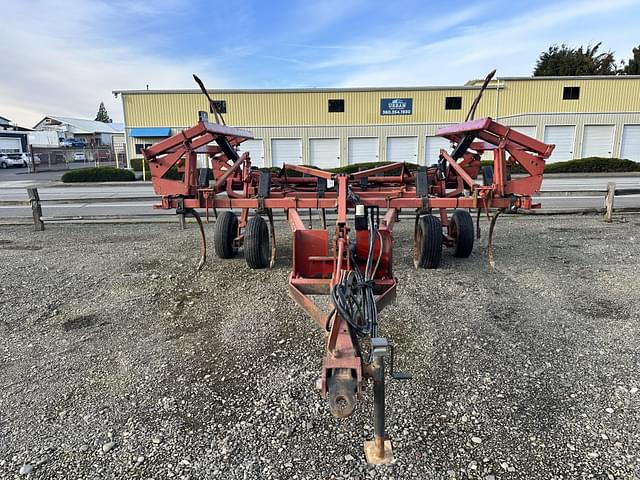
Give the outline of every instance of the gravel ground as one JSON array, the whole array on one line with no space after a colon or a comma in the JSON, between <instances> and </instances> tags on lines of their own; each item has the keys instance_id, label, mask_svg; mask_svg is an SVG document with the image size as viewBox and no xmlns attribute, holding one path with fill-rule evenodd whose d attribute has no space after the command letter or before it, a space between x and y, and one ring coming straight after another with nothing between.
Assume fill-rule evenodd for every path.
<instances>
[{"instance_id":1,"label":"gravel ground","mask_svg":"<svg viewBox=\"0 0 640 480\"><path fill-rule=\"evenodd\" d=\"M33 233L27 225L0 229L0 478L172 478L275 479L348 478L449 478L512 479L637 478L640 474L640 356L638 352L640 307L640 218L605 225L598 217L508 217L499 220L496 238L496 270L490 270L483 253L486 237L466 261L444 254L441 270L415 272L410 261L412 221L397 224L395 258L399 286L397 302L381 313L382 331L398 346L398 367L415 375L413 381L388 383L388 429L394 443L396 463L374 468L365 463L361 443L372 436L370 388L349 420L335 420L314 388L322 357L322 332L288 299L286 285L291 251L286 223L280 223L280 260L272 271L250 271L241 256L225 262L211 256L202 273L195 273L197 237L194 225L180 232L175 225L50 225L45 232Z\"/></svg>"}]
</instances>

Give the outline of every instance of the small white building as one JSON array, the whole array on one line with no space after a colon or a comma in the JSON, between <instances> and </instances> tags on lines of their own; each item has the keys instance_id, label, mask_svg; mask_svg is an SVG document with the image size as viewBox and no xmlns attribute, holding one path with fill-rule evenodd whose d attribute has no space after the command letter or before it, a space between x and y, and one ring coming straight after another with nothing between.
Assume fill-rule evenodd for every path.
<instances>
[{"instance_id":1,"label":"small white building","mask_svg":"<svg viewBox=\"0 0 640 480\"><path fill-rule=\"evenodd\" d=\"M102 146L107 146L111 147L113 143L113 137L120 138L124 135L124 125L120 123L107 123L91 120L67 117L47 116L35 125L34 130L43 131L53 131L57 133L60 143L66 139L78 139L84 141L87 146L97 147Z\"/></svg>"},{"instance_id":2,"label":"small white building","mask_svg":"<svg viewBox=\"0 0 640 480\"><path fill-rule=\"evenodd\" d=\"M0 116L0 154L19 154L28 152L28 134L31 130L25 127L21 127L4 117Z\"/></svg>"}]
</instances>

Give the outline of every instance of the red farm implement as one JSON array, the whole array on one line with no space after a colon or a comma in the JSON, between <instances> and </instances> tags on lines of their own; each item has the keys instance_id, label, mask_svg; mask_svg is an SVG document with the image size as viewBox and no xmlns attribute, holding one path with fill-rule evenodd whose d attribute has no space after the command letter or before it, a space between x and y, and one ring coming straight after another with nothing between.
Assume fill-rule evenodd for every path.
<instances>
[{"instance_id":1,"label":"red farm implement","mask_svg":"<svg viewBox=\"0 0 640 480\"><path fill-rule=\"evenodd\" d=\"M452 151L441 150L433 166L410 171L404 163L388 164L350 174L336 174L307 166L284 165L279 172L253 168L248 153L242 153L242 142L253 137L250 132L226 126L210 101L218 123L209 123L203 111L196 125L144 150L144 156L150 167L154 189L163 198L156 208L175 209L178 214L193 216L199 224L201 235L201 268L206 258L206 243L199 211L216 216L214 243L216 254L221 258L232 258L242 246L249 267L256 269L272 266L276 255L273 210L283 210L292 232L293 255L289 286L289 295L326 332L325 351L318 387L333 415L342 419L353 413L358 399L371 379L374 393L374 439L365 443L365 453L369 463L386 463L392 460L391 443L385 432L385 358L391 379L410 379L408 375L393 370L394 348L380 333L377 313L395 299L397 282L393 273L393 227L401 210L415 214L414 263L417 268L438 268L443 246L451 247L454 256L467 257L472 253L475 231L469 209L494 213L489 234L489 248L497 214L503 211L534 208L531 196L540 189L545 161L551 154L553 147L510 129L488 118L473 120L439 129L438 134L452 141ZM474 180L480 169L480 156L485 152L493 153L493 172L485 168L483 185ZM306 228L299 211L318 210L323 228ZM324 311L313 299L318 295L329 295L332 311ZM511 180L509 168L518 164L526 174ZM197 168L198 154L207 155L208 168ZM167 174L177 167L181 179L167 179ZM327 211L336 220L330 229L327 224ZM471 118L487 80L467 118Z\"/></svg>"}]
</instances>

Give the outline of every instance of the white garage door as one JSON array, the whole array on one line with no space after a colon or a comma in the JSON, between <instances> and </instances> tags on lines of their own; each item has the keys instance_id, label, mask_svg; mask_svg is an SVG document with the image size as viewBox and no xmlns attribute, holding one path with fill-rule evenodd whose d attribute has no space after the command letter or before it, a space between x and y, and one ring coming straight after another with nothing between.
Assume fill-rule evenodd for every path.
<instances>
[{"instance_id":1,"label":"white garage door","mask_svg":"<svg viewBox=\"0 0 640 480\"><path fill-rule=\"evenodd\" d=\"M623 129L620 158L633 160L636 161L640 161L640 125L625 125Z\"/></svg>"},{"instance_id":2,"label":"white garage door","mask_svg":"<svg viewBox=\"0 0 640 480\"><path fill-rule=\"evenodd\" d=\"M583 131L582 152L580 157L611 157L613 140L614 126L612 125L585 125Z\"/></svg>"},{"instance_id":3,"label":"white garage door","mask_svg":"<svg viewBox=\"0 0 640 480\"><path fill-rule=\"evenodd\" d=\"M367 162L375 162L379 161L378 150L378 137L356 137L348 139L348 163L353 164Z\"/></svg>"},{"instance_id":4,"label":"white garage door","mask_svg":"<svg viewBox=\"0 0 640 480\"><path fill-rule=\"evenodd\" d=\"M553 144L556 146L552 154L547 163L551 163L559 161L564 161L572 159L573 155L575 135L575 126L546 126L544 133L544 142L548 144Z\"/></svg>"},{"instance_id":5,"label":"white garage door","mask_svg":"<svg viewBox=\"0 0 640 480\"><path fill-rule=\"evenodd\" d=\"M386 160L392 162L402 162L417 163L417 137L388 137L387 141Z\"/></svg>"},{"instance_id":6,"label":"white garage door","mask_svg":"<svg viewBox=\"0 0 640 480\"><path fill-rule=\"evenodd\" d=\"M0 153L19 153L22 151L21 142L20 138L0 138Z\"/></svg>"},{"instance_id":7,"label":"white garage door","mask_svg":"<svg viewBox=\"0 0 640 480\"><path fill-rule=\"evenodd\" d=\"M424 164L428 166L432 165L437 163L439 158L440 150L443 149L450 153L451 151L451 145L450 141L442 137L434 136L427 136L425 144L425 160Z\"/></svg>"},{"instance_id":8,"label":"white garage door","mask_svg":"<svg viewBox=\"0 0 640 480\"><path fill-rule=\"evenodd\" d=\"M524 134L532 138L536 138L536 126L514 126L509 128L511 128L511 129L523 134Z\"/></svg>"},{"instance_id":9,"label":"white garage door","mask_svg":"<svg viewBox=\"0 0 640 480\"><path fill-rule=\"evenodd\" d=\"M325 169L335 168L340 166L340 139L309 139L309 155L310 165L319 167Z\"/></svg>"},{"instance_id":10,"label":"white garage door","mask_svg":"<svg viewBox=\"0 0 640 480\"><path fill-rule=\"evenodd\" d=\"M284 163L293 164L302 164L302 140L298 138L296 139L271 139L271 146L272 166L276 166L281 167Z\"/></svg>"},{"instance_id":11,"label":"white garage door","mask_svg":"<svg viewBox=\"0 0 640 480\"><path fill-rule=\"evenodd\" d=\"M252 140L247 140L241 143L239 149L241 153L248 152L250 156L251 161L251 165L257 167L264 167L264 144L262 139L250 139Z\"/></svg>"}]
</instances>

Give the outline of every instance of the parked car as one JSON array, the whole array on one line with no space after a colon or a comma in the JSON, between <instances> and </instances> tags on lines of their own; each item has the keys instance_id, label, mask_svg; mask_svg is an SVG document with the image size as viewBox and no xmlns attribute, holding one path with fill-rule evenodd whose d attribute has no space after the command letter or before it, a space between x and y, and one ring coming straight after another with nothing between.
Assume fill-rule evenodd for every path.
<instances>
[{"instance_id":1,"label":"parked car","mask_svg":"<svg viewBox=\"0 0 640 480\"><path fill-rule=\"evenodd\" d=\"M96 150L95 153L95 160L100 161L107 161L111 160L111 152L108 150Z\"/></svg>"},{"instance_id":2,"label":"parked car","mask_svg":"<svg viewBox=\"0 0 640 480\"><path fill-rule=\"evenodd\" d=\"M40 165L41 161L40 157L37 155L35 155L33 160L32 162L31 154L29 153L23 153L21 157L25 166L30 166L34 164L36 165Z\"/></svg>"},{"instance_id":3,"label":"parked car","mask_svg":"<svg viewBox=\"0 0 640 480\"><path fill-rule=\"evenodd\" d=\"M76 161L84 161L86 160L86 156L84 152L82 151L78 151L73 153L73 160Z\"/></svg>"},{"instance_id":4,"label":"parked car","mask_svg":"<svg viewBox=\"0 0 640 480\"><path fill-rule=\"evenodd\" d=\"M5 169L11 167L26 167L27 163L22 159L22 154L0 154L0 168Z\"/></svg>"},{"instance_id":5,"label":"parked car","mask_svg":"<svg viewBox=\"0 0 640 480\"><path fill-rule=\"evenodd\" d=\"M86 148L86 144L83 140L72 138L68 139L65 139L61 142L61 146L66 147L82 148Z\"/></svg>"}]
</instances>

